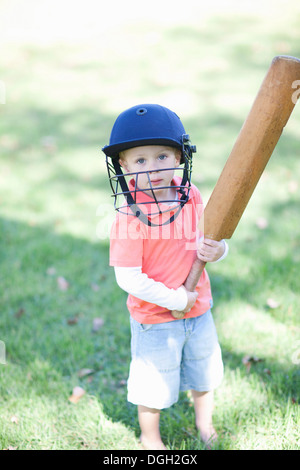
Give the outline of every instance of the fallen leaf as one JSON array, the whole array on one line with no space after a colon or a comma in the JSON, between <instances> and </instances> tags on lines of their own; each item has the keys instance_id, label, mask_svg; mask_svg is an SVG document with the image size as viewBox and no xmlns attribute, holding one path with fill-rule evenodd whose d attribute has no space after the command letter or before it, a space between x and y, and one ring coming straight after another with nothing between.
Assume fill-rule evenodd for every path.
<instances>
[{"instance_id":1,"label":"fallen leaf","mask_svg":"<svg viewBox=\"0 0 300 470\"><path fill-rule=\"evenodd\" d=\"M79 375L77 376L81 378L94 373L95 371L92 369L86 368L82 368L84 369L79 370L77 374Z\"/></svg>"},{"instance_id":2,"label":"fallen leaf","mask_svg":"<svg viewBox=\"0 0 300 470\"><path fill-rule=\"evenodd\" d=\"M262 361L263 360L255 356L254 356L247 355L243 357L242 362L245 366L247 370L247 372L249 372L252 365L253 364L257 363Z\"/></svg>"},{"instance_id":3,"label":"fallen leaf","mask_svg":"<svg viewBox=\"0 0 300 470\"><path fill-rule=\"evenodd\" d=\"M289 193L293 193L292 194L297 192L299 187L297 181L292 181L294 180L290 181L288 185L288 189Z\"/></svg>"},{"instance_id":4,"label":"fallen leaf","mask_svg":"<svg viewBox=\"0 0 300 470\"><path fill-rule=\"evenodd\" d=\"M97 332L102 327L104 323L104 320L102 318L98 317L96 318L94 318L93 322L93 326L92 330L93 332Z\"/></svg>"},{"instance_id":5,"label":"fallen leaf","mask_svg":"<svg viewBox=\"0 0 300 470\"><path fill-rule=\"evenodd\" d=\"M1 147L6 149L9 150L16 150L18 147L19 143L16 137L6 134L8 135L2 135L0 141Z\"/></svg>"},{"instance_id":6,"label":"fallen leaf","mask_svg":"<svg viewBox=\"0 0 300 470\"><path fill-rule=\"evenodd\" d=\"M35 227L37 224L35 220L32 219L28 221L28 226L33 227Z\"/></svg>"},{"instance_id":7,"label":"fallen leaf","mask_svg":"<svg viewBox=\"0 0 300 470\"><path fill-rule=\"evenodd\" d=\"M256 221L256 224L259 229L263 230L267 228L268 227L268 223L267 219L263 217L259 217Z\"/></svg>"},{"instance_id":8,"label":"fallen leaf","mask_svg":"<svg viewBox=\"0 0 300 470\"><path fill-rule=\"evenodd\" d=\"M44 136L41 140L41 144L43 148L49 152L53 152L55 151L57 147L56 144L56 138L50 135L48 136Z\"/></svg>"},{"instance_id":9,"label":"fallen leaf","mask_svg":"<svg viewBox=\"0 0 300 470\"><path fill-rule=\"evenodd\" d=\"M56 274L56 269L53 267L49 267L46 272L48 275L52 276Z\"/></svg>"},{"instance_id":10,"label":"fallen leaf","mask_svg":"<svg viewBox=\"0 0 300 470\"><path fill-rule=\"evenodd\" d=\"M63 277L61 276L60 275L57 279L58 288L63 291L67 290L69 288L69 284L67 280Z\"/></svg>"},{"instance_id":11,"label":"fallen leaf","mask_svg":"<svg viewBox=\"0 0 300 470\"><path fill-rule=\"evenodd\" d=\"M280 305L281 304L272 298L268 298L267 300L267 304L269 308L274 309L278 308Z\"/></svg>"},{"instance_id":12,"label":"fallen leaf","mask_svg":"<svg viewBox=\"0 0 300 470\"><path fill-rule=\"evenodd\" d=\"M14 318L19 318L25 313L25 309L23 308L18 308L20 309L16 311L14 315L16 317Z\"/></svg>"},{"instance_id":13,"label":"fallen leaf","mask_svg":"<svg viewBox=\"0 0 300 470\"><path fill-rule=\"evenodd\" d=\"M118 384L119 387L123 387L126 386L127 382L127 380L125 379L123 379L119 381Z\"/></svg>"},{"instance_id":14,"label":"fallen leaf","mask_svg":"<svg viewBox=\"0 0 300 470\"><path fill-rule=\"evenodd\" d=\"M85 393L86 393L84 389L79 386L75 386L73 389L72 394L69 398L69 401L75 404L80 400Z\"/></svg>"},{"instance_id":15,"label":"fallen leaf","mask_svg":"<svg viewBox=\"0 0 300 470\"><path fill-rule=\"evenodd\" d=\"M99 291L100 288L99 285L98 285L94 283L92 283L91 286L92 290L96 292Z\"/></svg>"},{"instance_id":16,"label":"fallen leaf","mask_svg":"<svg viewBox=\"0 0 300 470\"><path fill-rule=\"evenodd\" d=\"M70 325L74 325L78 323L79 317L77 316L72 317L68 318L67 322L69 326Z\"/></svg>"}]
</instances>

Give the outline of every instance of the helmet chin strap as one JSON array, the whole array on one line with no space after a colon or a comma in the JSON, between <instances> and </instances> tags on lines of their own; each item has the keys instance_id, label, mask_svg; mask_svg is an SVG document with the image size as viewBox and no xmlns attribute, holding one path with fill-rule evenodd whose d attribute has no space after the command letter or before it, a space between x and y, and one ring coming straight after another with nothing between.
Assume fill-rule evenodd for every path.
<instances>
[{"instance_id":1,"label":"helmet chin strap","mask_svg":"<svg viewBox=\"0 0 300 470\"><path fill-rule=\"evenodd\" d=\"M147 215L142 211L141 210L139 206L137 205L130 206L130 208L135 216L139 218L144 224L149 226L150 227L156 227L166 225L172 223L178 216L182 208L185 203L180 203L180 205L176 208L176 212L166 221L162 223L158 224L155 223L151 221Z\"/></svg>"}]
</instances>

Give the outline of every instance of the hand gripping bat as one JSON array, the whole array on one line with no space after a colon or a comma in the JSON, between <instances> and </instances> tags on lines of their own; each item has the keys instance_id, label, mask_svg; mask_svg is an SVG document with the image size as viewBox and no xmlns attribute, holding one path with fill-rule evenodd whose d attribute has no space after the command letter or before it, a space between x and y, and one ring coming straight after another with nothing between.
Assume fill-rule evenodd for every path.
<instances>
[{"instance_id":1,"label":"hand gripping bat","mask_svg":"<svg viewBox=\"0 0 300 470\"><path fill-rule=\"evenodd\" d=\"M249 114L244 123L229 157L219 178L204 211L204 221L200 221L204 227L204 237L218 241L231 238L263 171L275 147L296 103L299 93L295 91L295 84L300 86L300 59L288 56L275 56L272 62L254 102ZM202 273L206 263L196 258L184 285L188 291L194 291ZM173 317L178 319L183 318L184 312L172 311Z\"/></svg>"}]
</instances>

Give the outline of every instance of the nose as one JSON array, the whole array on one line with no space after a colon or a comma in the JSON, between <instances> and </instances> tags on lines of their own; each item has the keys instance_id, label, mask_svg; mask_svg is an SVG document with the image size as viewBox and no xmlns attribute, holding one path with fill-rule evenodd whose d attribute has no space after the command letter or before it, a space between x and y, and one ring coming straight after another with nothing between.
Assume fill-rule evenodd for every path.
<instances>
[{"instance_id":1,"label":"nose","mask_svg":"<svg viewBox=\"0 0 300 470\"><path fill-rule=\"evenodd\" d=\"M156 163L152 163L154 164L151 164L148 171L149 171L149 174L157 172L159 169L157 164Z\"/></svg>"}]
</instances>

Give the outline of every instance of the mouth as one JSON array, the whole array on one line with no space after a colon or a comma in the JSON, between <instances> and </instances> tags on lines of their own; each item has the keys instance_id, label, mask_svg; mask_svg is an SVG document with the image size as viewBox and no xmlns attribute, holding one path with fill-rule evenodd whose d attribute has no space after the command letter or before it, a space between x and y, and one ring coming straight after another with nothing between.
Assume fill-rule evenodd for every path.
<instances>
[{"instance_id":1,"label":"mouth","mask_svg":"<svg viewBox=\"0 0 300 470\"><path fill-rule=\"evenodd\" d=\"M158 185L164 180L160 179L153 179L155 180L150 180L151 184L154 185Z\"/></svg>"}]
</instances>

